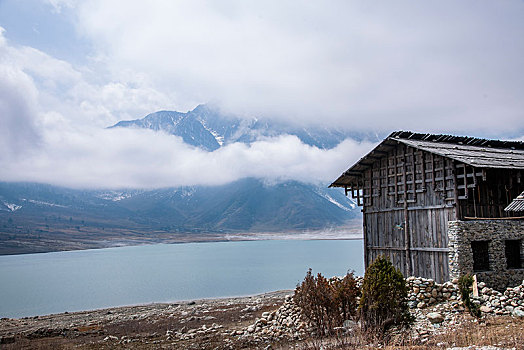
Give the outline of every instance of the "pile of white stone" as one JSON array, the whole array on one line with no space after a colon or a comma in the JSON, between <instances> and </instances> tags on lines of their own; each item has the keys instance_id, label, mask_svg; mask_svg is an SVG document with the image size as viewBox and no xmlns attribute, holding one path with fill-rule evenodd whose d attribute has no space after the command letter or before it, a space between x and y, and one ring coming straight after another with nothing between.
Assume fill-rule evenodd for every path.
<instances>
[{"instance_id":1,"label":"pile of white stone","mask_svg":"<svg viewBox=\"0 0 524 350\"><path fill-rule=\"evenodd\" d=\"M238 331L237 335L250 336L261 339L293 339L298 340L303 339L315 333L315 328L302 316L300 308L295 304L292 295L287 295L283 304L280 308L272 312L264 312L261 318L257 319L255 322L242 332ZM363 280L362 276L355 276L358 288L360 288ZM344 326L347 328L354 326L354 322L346 321ZM341 279L344 277L339 277L335 276L330 279Z\"/></svg>"},{"instance_id":2,"label":"pile of white stone","mask_svg":"<svg viewBox=\"0 0 524 350\"><path fill-rule=\"evenodd\" d=\"M485 313L504 314L508 315L509 314L516 317L524 317L524 280L521 285L512 288L508 288L502 293L491 288L486 287L484 283L479 283L479 296L473 298L473 302L479 305L481 305L480 310Z\"/></svg>"},{"instance_id":3,"label":"pile of white stone","mask_svg":"<svg viewBox=\"0 0 524 350\"><path fill-rule=\"evenodd\" d=\"M406 282L408 289L408 304L417 319L428 320L433 324L453 319L450 313L455 313L464 310L457 284L458 280L454 280L439 284L432 280L418 277L407 277ZM299 307L295 305L292 296L287 295L284 303L279 309L272 312L264 312L261 317L243 331L237 331L236 335L266 339L270 338L289 339L302 339L311 334L314 330L301 315ZM521 285L507 289L502 293L488 287L482 282L478 284L478 297L472 297L473 302L480 305L480 310L484 313L493 313L499 315L511 315L515 317L524 317L524 280ZM439 306L433 310L441 312L419 313L432 306ZM362 278L357 276L357 283L361 284ZM423 329L427 326L424 322Z\"/></svg>"},{"instance_id":4,"label":"pile of white stone","mask_svg":"<svg viewBox=\"0 0 524 350\"><path fill-rule=\"evenodd\" d=\"M406 280L409 293L408 298L410 308L414 308L423 309L429 306L446 302L450 302L457 307L462 307L456 279L452 281L441 284L436 283L432 280L418 277L408 277ZM524 317L524 280L521 285L514 287L507 288L503 293L486 286L484 282L478 283L478 296L471 297L474 303L480 306L480 310L484 313L492 313L500 315L512 315L518 317Z\"/></svg>"},{"instance_id":5,"label":"pile of white stone","mask_svg":"<svg viewBox=\"0 0 524 350\"><path fill-rule=\"evenodd\" d=\"M305 321L301 314L300 309L295 303L291 295L287 295L283 304L279 309L271 312L265 312L251 325L241 333L242 336L246 336L265 339L304 339L308 333L313 331L312 327Z\"/></svg>"},{"instance_id":6,"label":"pile of white stone","mask_svg":"<svg viewBox=\"0 0 524 350\"><path fill-rule=\"evenodd\" d=\"M459 296L457 284L458 281L446 282L442 284L438 284L434 280L411 276L406 279L406 285L408 289L408 304L411 309L417 308L422 309L428 306L450 300L459 300Z\"/></svg>"}]
</instances>

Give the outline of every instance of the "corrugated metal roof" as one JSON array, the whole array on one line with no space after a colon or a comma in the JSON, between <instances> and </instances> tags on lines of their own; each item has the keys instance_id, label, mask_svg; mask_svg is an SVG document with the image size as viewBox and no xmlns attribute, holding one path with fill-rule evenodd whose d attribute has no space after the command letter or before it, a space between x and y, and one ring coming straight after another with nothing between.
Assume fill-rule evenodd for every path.
<instances>
[{"instance_id":1,"label":"corrugated metal roof","mask_svg":"<svg viewBox=\"0 0 524 350\"><path fill-rule=\"evenodd\" d=\"M375 160L384 157L387 152L395 147L399 142L415 148L449 158L475 167L484 168L524 169L524 142L481 139L477 138L446 135L423 134L404 131L398 131L391 134L370 152L356 163L331 184L330 187L340 187L349 186L353 183L358 182L362 173L373 164Z\"/></svg>"},{"instance_id":2,"label":"corrugated metal roof","mask_svg":"<svg viewBox=\"0 0 524 350\"><path fill-rule=\"evenodd\" d=\"M507 211L512 211L517 212L524 211L524 192L523 192L513 200L504 210Z\"/></svg>"}]
</instances>

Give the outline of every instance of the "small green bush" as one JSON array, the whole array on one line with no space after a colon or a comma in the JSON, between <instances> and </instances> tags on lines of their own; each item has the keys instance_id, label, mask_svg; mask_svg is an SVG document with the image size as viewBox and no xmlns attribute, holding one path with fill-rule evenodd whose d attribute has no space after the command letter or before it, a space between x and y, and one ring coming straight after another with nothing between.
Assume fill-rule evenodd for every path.
<instances>
[{"instance_id":1,"label":"small green bush","mask_svg":"<svg viewBox=\"0 0 524 350\"><path fill-rule=\"evenodd\" d=\"M335 328L342 326L344 321L356 315L357 299L359 295L359 290L353 274L348 272L344 278L340 279L337 278L327 279L319 273L316 277L312 275L312 270L309 269L304 280L295 290L294 299L296 305L300 307L303 315L317 330L320 336L331 335L335 333Z\"/></svg>"},{"instance_id":2,"label":"small green bush","mask_svg":"<svg viewBox=\"0 0 524 350\"><path fill-rule=\"evenodd\" d=\"M401 272L393 266L389 259L384 256L379 256L366 270L361 290L362 294L359 307L361 324L364 331L379 336L385 335L388 329L394 325L407 327L412 323L413 319L409 312L407 301L407 297L408 293L405 280Z\"/></svg>"},{"instance_id":3,"label":"small green bush","mask_svg":"<svg viewBox=\"0 0 524 350\"><path fill-rule=\"evenodd\" d=\"M481 313L479 305L472 302L470 298L470 294L474 280L470 274L467 274L460 277L458 281L458 286L462 301L464 305L471 315L477 318L481 318Z\"/></svg>"}]
</instances>

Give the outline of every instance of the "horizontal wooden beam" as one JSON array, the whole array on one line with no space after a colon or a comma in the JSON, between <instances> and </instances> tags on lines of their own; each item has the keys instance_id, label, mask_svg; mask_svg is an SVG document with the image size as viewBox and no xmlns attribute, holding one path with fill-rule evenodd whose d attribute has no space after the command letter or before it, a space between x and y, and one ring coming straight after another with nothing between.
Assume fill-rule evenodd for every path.
<instances>
[{"instance_id":1,"label":"horizontal wooden beam","mask_svg":"<svg viewBox=\"0 0 524 350\"><path fill-rule=\"evenodd\" d=\"M432 252L438 252L447 253L449 252L449 248L428 247L417 247L413 248L412 246L411 250L415 251Z\"/></svg>"},{"instance_id":2,"label":"horizontal wooden beam","mask_svg":"<svg viewBox=\"0 0 524 350\"><path fill-rule=\"evenodd\" d=\"M401 251L405 251L408 250L404 247L391 247L373 246L367 246L367 249L374 250L390 250Z\"/></svg>"},{"instance_id":3,"label":"horizontal wooden beam","mask_svg":"<svg viewBox=\"0 0 524 350\"><path fill-rule=\"evenodd\" d=\"M413 251L432 252L437 252L448 253L450 248L433 247L411 247L408 249ZM401 251L405 251L406 249L405 247L391 246L367 246L368 249L373 250L390 250Z\"/></svg>"},{"instance_id":4,"label":"horizontal wooden beam","mask_svg":"<svg viewBox=\"0 0 524 350\"><path fill-rule=\"evenodd\" d=\"M522 217L508 217L494 218L476 217L464 217L464 219L469 220L524 220L524 216L520 216Z\"/></svg>"},{"instance_id":5,"label":"horizontal wooden beam","mask_svg":"<svg viewBox=\"0 0 524 350\"><path fill-rule=\"evenodd\" d=\"M447 205L443 204L445 205L424 206L408 207L408 211L413 211L426 210L437 209L452 208L455 206L451 205ZM366 213L371 213L371 214L375 213L379 213L395 211L400 211L405 209L403 207L399 207L397 208L391 208L375 210L366 211Z\"/></svg>"}]
</instances>

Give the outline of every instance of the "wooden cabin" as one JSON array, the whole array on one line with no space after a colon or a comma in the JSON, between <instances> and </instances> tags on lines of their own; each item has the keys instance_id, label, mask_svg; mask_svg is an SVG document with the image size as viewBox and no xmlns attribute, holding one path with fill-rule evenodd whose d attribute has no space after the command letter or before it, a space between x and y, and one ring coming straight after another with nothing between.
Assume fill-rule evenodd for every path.
<instances>
[{"instance_id":1,"label":"wooden cabin","mask_svg":"<svg viewBox=\"0 0 524 350\"><path fill-rule=\"evenodd\" d=\"M341 187L362 206L365 267L369 265L378 255L386 254L405 276L414 275L432 279L442 282L468 272L483 273L486 281L493 282L497 275L509 269L504 255L508 250L503 247L513 240L513 268L513 281L524 276L522 266L524 227L522 218L510 218L516 213L504 210L524 189L524 142L490 140L468 137L426 134L398 131L391 134L332 183L329 187ZM482 256L487 256L487 261L482 262Z\"/></svg>"}]
</instances>

